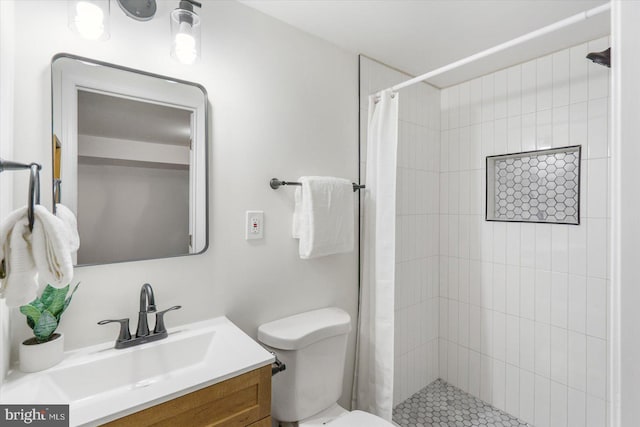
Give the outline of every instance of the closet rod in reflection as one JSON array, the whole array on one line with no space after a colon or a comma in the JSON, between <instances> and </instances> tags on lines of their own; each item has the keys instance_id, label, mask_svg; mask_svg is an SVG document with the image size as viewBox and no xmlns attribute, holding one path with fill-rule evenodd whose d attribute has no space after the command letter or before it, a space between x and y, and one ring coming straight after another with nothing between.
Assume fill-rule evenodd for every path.
<instances>
[{"instance_id":1,"label":"closet rod in reflection","mask_svg":"<svg viewBox=\"0 0 640 427\"><path fill-rule=\"evenodd\" d=\"M272 178L270 181L270 187L275 190L282 186L287 185L300 186L303 185L299 182L286 181L280 180L276 178ZM366 187L365 185L361 185L354 183L352 183L354 192L359 190L361 189L365 189Z\"/></svg>"}]
</instances>

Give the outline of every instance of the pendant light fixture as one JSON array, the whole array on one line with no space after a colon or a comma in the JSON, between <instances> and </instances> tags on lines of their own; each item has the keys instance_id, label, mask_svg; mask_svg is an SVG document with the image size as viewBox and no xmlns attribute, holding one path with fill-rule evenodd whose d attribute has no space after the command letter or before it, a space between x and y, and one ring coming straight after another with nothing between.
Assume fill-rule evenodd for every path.
<instances>
[{"instance_id":1,"label":"pendant light fixture","mask_svg":"<svg viewBox=\"0 0 640 427\"><path fill-rule=\"evenodd\" d=\"M105 40L109 38L109 17L110 11L109 0L73 0L67 2L68 14L68 23L70 28L84 38L90 40Z\"/></svg>"},{"instance_id":2,"label":"pendant light fixture","mask_svg":"<svg viewBox=\"0 0 640 427\"><path fill-rule=\"evenodd\" d=\"M183 64L192 64L200 57L200 18L194 11L194 7L202 8L201 3L191 0L181 0L177 9L173 10L170 17L171 23L172 44L171 49L171 56Z\"/></svg>"}]
</instances>

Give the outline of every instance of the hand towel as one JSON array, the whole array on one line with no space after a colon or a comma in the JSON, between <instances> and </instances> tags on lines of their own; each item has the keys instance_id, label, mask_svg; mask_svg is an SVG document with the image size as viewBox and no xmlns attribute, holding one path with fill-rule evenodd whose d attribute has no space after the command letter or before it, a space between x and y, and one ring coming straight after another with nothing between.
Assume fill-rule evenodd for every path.
<instances>
[{"instance_id":1,"label":"hand towel","mask_svg":"<svg viewBox=\"0 0 640 427\"><path fill-rule=\"evenodd\" d=\"M63 222L67 228L67 235L69 239L70 251L75 253L79 248L80 243L79 236L77 226L77 220L75 215L70 209L63 205L57 202L56 207L56 217L60 218Z\"/></svg>"},{"instance_id":2,"label":"hand towel","mask_svg":"<svg viewBox=\"0 0 640 427\"><path fill-rule=\"evenodd\" d=\"M299 256L303 259L309 259L334 254L349 252L353 250L355 233L354 220L355 215L353 189L351 181L342 178L326 177L301 177L299 181L303 184L296 195L296 208L294 212L293 234L299 238Z\"/></svg>"},{"instance_id":3,"label":"hand towel","mask_svg":"<svg viewBox=\"0 0 640 427\"><path fill-rule=\"evenodd\" d=\"M64 206L58 204L58 216L53 216L44 206L36 205L34 211L34 221L33 230L29 231L27 208L23 207L12 212L0 225L0 258L5 260L7 277L2 281L0 288L0 296L6 299L7 305L16 306L28 303L37 296L38 286L37 274L40 280L56 287L64 287L73 280L73 264L71 252L77 250L79 243L75 215Z\"/></svg>"},{"instance_id":4,"label":"hand towel","mask_svg":"<svg viewBox=\"0 0 640 427\"><path fill-rule=\"evenodd\" d=\"M55 287L63 287L70 283L73 277L73 262L71 254L71 242L75 239L69 236L69 228L64 221L50 213L47 209L40 205L35 205L35 220L31 238L32 246L32 254L41 280Z\"/></svg>"},{"instance_id":5,"label":"hand towel","mask_svg":"<svg viewBox=\"0 0 640 427\"><path fill-rule=\"evenodd\" d=\"M36 268L31 251L30 234L28 224L27 207L14 210L0 225L0 258L5 260L6 276L2 281L0 288L0 297L4 298L9 307L25 305L37 297L38 284L36 277Z\"/></svg>"},{"instance_id":6,"label":"hand towel","mask_svg":"<svg viewBox=\"0 0 640 427\"><path fill-rule=\"evenodd\" d=\"M8 243L9 243L11 233L15 225L20 221L27 221L27 207L22 207L11 212L5 219L0 222L0 259L5 259L5 255L9 249Z\"/></svg>"},{"instance_id":7,"label":"hand towel","mask_svg":"<svg viewBox=\"0 0 640 427\"><path fill-rule=\"evenodd\" d=\"M301 234L302 212L302 187L297 185L294 194L294 211L292 221L292 234L293 238L299 239Z\"/></svg>"}]
</instances>

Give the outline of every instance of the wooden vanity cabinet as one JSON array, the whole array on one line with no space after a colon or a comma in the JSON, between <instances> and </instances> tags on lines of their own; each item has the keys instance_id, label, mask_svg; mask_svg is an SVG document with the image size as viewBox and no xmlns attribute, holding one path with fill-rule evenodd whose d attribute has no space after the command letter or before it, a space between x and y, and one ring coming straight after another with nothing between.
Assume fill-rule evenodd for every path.
<instances>
[{"instance_id":1,"label":"wooden vanity cabinet","mask_svg":"<svg viewBox=\"0 0 640 427\"><path fill-rule=\"evenodd\" d=\"M271 405L271 367L268 365L169 401L146 409L105 424L110 427L128 427L159 426L174 427L180 426L197 427L213 426L236 427L271 427L270 409Z\"/></svg>"}]
</instances>

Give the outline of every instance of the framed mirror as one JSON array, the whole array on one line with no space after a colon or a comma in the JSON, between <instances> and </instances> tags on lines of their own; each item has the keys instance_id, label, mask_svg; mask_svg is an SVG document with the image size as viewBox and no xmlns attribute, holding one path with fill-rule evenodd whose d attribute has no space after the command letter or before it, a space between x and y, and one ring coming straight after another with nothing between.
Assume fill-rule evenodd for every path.
<instances>
[{"instance_id":1,"label":"framed mirror","mask_svg":"<svg viewBox=\"0 0 640 427\"><path fill-rule=\"evenodd\" d=\"M76 256L76 265L90 265L198 254L206 250L208 244L207 139L207 93L201 85L68 54L58 54L53 58L51 67L52 87L53 204L62 203L76 213L81 244Z\"/></svg>"}]
</instances>

